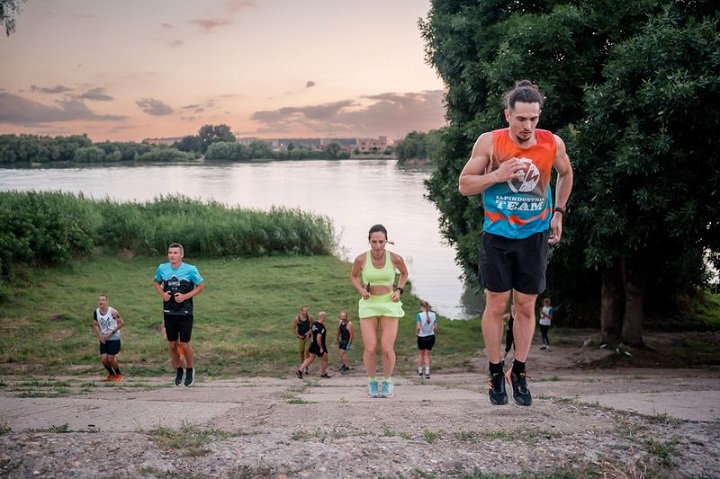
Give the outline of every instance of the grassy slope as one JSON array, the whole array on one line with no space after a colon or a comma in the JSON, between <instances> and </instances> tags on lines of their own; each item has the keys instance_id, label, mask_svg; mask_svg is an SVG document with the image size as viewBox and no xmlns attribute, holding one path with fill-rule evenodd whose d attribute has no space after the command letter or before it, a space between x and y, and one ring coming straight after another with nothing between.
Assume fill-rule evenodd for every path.
<instances>
[{"instance_id":1,"label":"grassy slope","mask_svg":"<svg viewBox=\"0 0 720 479\"><path fill-rule=\"evenodd\" d=\"M18 371L50 374L101 374L96 339L89 328L98 292L109 293L111 305L119 310L127 323L122 332L123 348L119 357L125 373L137 376L162 374L170 371L166 346L160 335L161 303L151 284L155 269L164 258L126 257L95 257L75 262L71 266L58 269L22 271L9 288L9 300L0 306L0 374ZM336 321L340 310L347 309L356 327L357 346L348 353L354 366L361 367L362 351L357 314L357 296L349 281L349 265L331 256L312 257L278 257L230 260L186 260L198 267L206 282L206 291L195 299L196 320L193 337L198 371L205 375L286 375L297 363L296 342L291 330L292 321L301 305L307 305L315 317L320 309L328 312L329 339L334 338ZM444 369L463 368L482 344L478 320L441 323L435 355L443 358ZM407 292L403 296L406 311L397 342L398 370L413 370L417 351L414 332L415 315L419 309L419 300ZM332 340L331 365L339 363Z\"/></svg>"}]
</instances>

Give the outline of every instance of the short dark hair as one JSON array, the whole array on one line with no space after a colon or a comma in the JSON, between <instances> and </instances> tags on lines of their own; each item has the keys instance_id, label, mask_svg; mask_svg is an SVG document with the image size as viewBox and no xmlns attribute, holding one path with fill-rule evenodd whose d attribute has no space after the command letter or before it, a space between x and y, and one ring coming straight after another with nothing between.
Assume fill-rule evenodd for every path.
<instances>
[{"instance_id":1,"label":"short dark hair","mask_svg":"<svg viewBox=\"0 0 720 479\"><path fill-rule=\"evenodd\" d=\"M517 102L528 103L539 103L540 109L542 109L544 103L545 97L537 85L528 80L521 80L516 82L514 88L505 94L505 107L509 110L514 110L515 105Z\"/></svg>"},{"instance_id":2,"label":"short dark hair","mask_svg":"<svg viewBox=\"0 0 720 479\"><path fill-rule=\"evenodd\" d=\"M182 255L183 254L184 256L184 248L182 244L175 242L173 243L172 243L168 246L168 250L172 248L176 248L180 249Z\"/></svg>"},{"instance_id":3,"label":"short dark hair","mask_svg":"<svg viewBox=\"0 0 720 479\"><path fill-rule=\"evenodd\" d=\"M376 232L382 232L384 235L386 240L388 236L386 228L381 224L376 224L371 227L369 231L368 238L369 239L372 234Z\"/></svg>"}]
</instances>

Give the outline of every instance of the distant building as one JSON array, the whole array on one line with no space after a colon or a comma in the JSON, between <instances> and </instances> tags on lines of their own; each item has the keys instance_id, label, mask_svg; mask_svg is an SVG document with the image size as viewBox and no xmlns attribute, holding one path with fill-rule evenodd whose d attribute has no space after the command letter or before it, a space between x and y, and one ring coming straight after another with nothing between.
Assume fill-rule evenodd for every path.
<instances>
[{"instance_id":1,"label":"distant building","mask_svg":"<svg viewBox=\"0 0 720 479\"><path fill-rule=\"evenodd\" d=\"M254 141L262 141L268 143L274 151L283 150L290 148L298 148L308 150L324 150L330 143L338 143L343 150L350 151L356 147L357 141L355 138L289 138L261 139L253 137L237 137L236 141L241 144L248 145Z\"/></svg>"},{"instance_id":2,"label":"distant building","mask_svg":"<svg viewBox=\"0 0 720 479\"><path fill-rule=\"evenodd\" d=\"M141 141L145 144L156 145L165 145L169 146L173 144L181 141L184 137L167 137L163 138L147 138Z\"/></svg>"},{"instance_id":3,"label":"distant building","mask_svg":"<svg viewBox=\"0 0 720 479\"><path fill-rule=\"evenodd\" d=\"M356 148L361 152L382 152L386 150L388 146L387 140L387 136L379 136L377 139L373 138L358 138L356 141Z\"/></svg>"}]
</instances>

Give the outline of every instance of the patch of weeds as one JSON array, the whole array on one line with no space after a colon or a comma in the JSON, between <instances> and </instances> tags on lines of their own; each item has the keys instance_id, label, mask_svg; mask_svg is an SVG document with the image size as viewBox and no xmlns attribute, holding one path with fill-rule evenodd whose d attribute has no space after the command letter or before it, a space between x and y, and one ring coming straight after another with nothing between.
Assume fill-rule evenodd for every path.
<instances>
[{"instance_id":1,"label":"patch of weeds","mask_svg":"<svg viewBox=\"0 0 720 479\"><path fill-rule=\"evenodd\" d=\"M206 454L210 451L202 446L216 439L227 438L230 434L217 430L202 429L197 425L185 423L178 430L162 426L158 426L148 432L152 440L156 442L159 446L168 449L179 449L183 451L183 455L193 457Z\"/></svg>"},{"instance_id":2,"label":"patch of weeds","mask_svg":"<svg viewBox=\"0 0 720 479\"><path fill-rule=\"evenodd\" d=\"M230 477L237 479L246 479L269 478L275 477L271 468L266 466L262 466L254 467L246 465L243 465L231 471Z\"/></svg>"},{"instance_id":3,"label":"patch of weeds","mask_svg":"<svg viewBox=\"0 0 720 479\"><path fill-rule=\"evenodd\" d=\"M676 446L680 441L678 437L673 437L669 442L661 442L654 439L650 439L644 442L648 452L648 453L658 457L662 465L668 468L672 468L673 464L673 457L678 458L682 456Z\"/></svg>"},{"instance_id":4,"label":"patch of weeds","mask_svg":"<svg viewBox=\"0 0 720 479\"><path fill-rule=\"evenodd\" d=\"M97 389L97 385L94 383L90 382L88 383L83 383L80 387L80 392L89 392L93 391Z\"/></svg>"},{"instance_id":5,"label":"patch of weeds","mask_svg":"<svg viewBox=\"0 0 720 479\"><path fill-rule=\"evenodd\" d=\"M541 400L550 400L557 404L566 404L574 402L576 399L572 398L559 397L555 396L542 393L535 396L536 399Z\"/></svg>"},{"instance_id":6,"label":"patch of weeds","mask_svg":"<svg viewBox=\"0 0 720 479\"><path fill-rule=\"evenodd\" d=\"M22 390L16 397L23 398L52 398L65 397L70 395L70 388L61 388L57 389L48 391L36 390L32 389L28 390Z\"/></svg>"},{"instance_id":7,"label":"patch of weeds","mask_svg":"<svg viewBox=\"0 0 720 479\"><path fill-rule=\"evenodd\" d=\"M393 437L397 435L396 432L392 430L389 426L385 425L383 425L382 430L382 435L386 437Z\"/></svg>"},{"instance_id":8,"label":"patch of weeds","mask_svg":"<svg viewBox=\"0 0 720 479\"><path fill-rule=\"evenodd\" d=\"M423 435L426 442L431 443L440 438L440 434L436 432L428 430L424 430Z\"/></svg>"},{"instance_id":9,"label":"patch of weeds","mask_svg":"<svg viewBox=\"0 0 720 479\"><path fill-rule=\"evenodd\" d=\"M61 425L53 425L49 428L29 429L29 431L33 432L37 432L60 433L67 433L72 432L68 424L66 423Z\"/></svg>"},{"instance_id":10,"label":"patch of weeds","mask_svg":"<svg viewBox=\"0 0 720 479\"><path fill-rule=\"evenodd\" d=\"M517 430L517 434L520 438L524 439L527 444L531 445L535 445L542 440L557 438L561 436L559 433L543 429L536 427L532 427L524 429Z\"/></svg>"},{"instance_id":11,"label":"patch of weeds","mask_svg":"<svg viewBox=\"0 0 720 479\"><path fill-rule=\"evenodd\" d=\"M305 431L298 430L291 432L290 439L297 441L302 441L306 440L310 437L309 436Z\"/></svg>"},{"instance_id":12,"label":"patch of weeds","mask_svg":"<svg viewBox=\"0 0 720 479\"><path fill-rule=\"evenodd\" d=\"M2 388L7 387L6 383L4 381L0 380L0 388Z\"/></svg>"},{"instance_id":13,"label":"patch of weeds","mask_svg":"<svg viewBox=\"0 0 720 479\"><path fill-rule=\"evenodd\" d=\"M412 472L411 476L412 478L423 479L434 479L437 477L435 474L420 470L416 469L413 469Z\"/></svg>"},{"instance_id":14,"label":"patch of weeds","mask_svg":"<svg viewBox=\"0 0 720 479\"><path fill-rule=\"evenodd\" d=\"M679 426L683 421L668 415L667 413L659 413L661 414L656 414L648 418L651 424L660 424L674 426Z\"/></svg>"},{"instance_id":15,"label":"patch of weeds","mask_svg":"<svg viewBox=\"0 0 720 479\"><path fill-rule=\"evenodd\" d=\"M29 381L24 381L17 383L15 387L10 390L18 392L17 397L24 398L51 398L64 397L70 395L70 383L66 381L44 380L38 380L34 379Z\"/></svg>"},{"instance_id":16,"label":"patch of weeds","mask_svg":"<svg viewBox=\"0 0 720 479\"><path fill-rule=\"evenodd\" d=\"M477 434L477 440L488 440L515 441L519 440L531 445L536 445L540 440L557 438L562 435L556 432L545 430L538 427L527 427L525 428L519 428L509 431L504 430L486 431ZM464 433L467 437L471 437L472 433Z\"/></svg>"},{"instance_id":17,"label":"patch of weeds","mask_svg":"<svg viewBox=\"0 0 720 479\"><path fill-rule=\"evenodd\" d=\"M7 425L7 424L3 422L4 423L0 423L0 435L3 435L11 433L12 431L11 427Z\"/></svg>"},{"instance_id":18,"label":"patch of weeds","mask_svg":"<svg viewBox=\"0 0 720 479\"><path fill-rule=\"evenodd\" d=\"M409 440L411 439L411 435L410 434L406 432L401 432L403 433L399 433L399 437L403 438L401 439Z\"/></svg>"},{"instance_id":19,"label":"patch of weeds","mask_svg":"<svg viewBox=\"0 0 720 479\"><path fill-rule=\"evenodd\" d=\"M482 438L480 434L475 432L469 431L461 431L454 434L456 439L474 444L480 443Z\"/></svg>"},{"instance_id":20,"label":"patch of weeds","mask_svg":"<svg viewBox=\"0 0 720 479\"><path fill-rule=\"evenodd\" d=\"M624 418L620 418L616 427L616 433L621 437L628 440L635 442L639 442L644 434L646 430L645 426L631 421Z\"/></svg>"},{"instance_id":21,"label":"patch of weeds","mask_svg":"<svg viewBox=\"0 0 720 479\"><path fill-rule=\"evenodd\" d=\"M288 404L312 404L312 402L293 395L294 396L289 396L287 399Z\"/></svg>"}]
</instances>

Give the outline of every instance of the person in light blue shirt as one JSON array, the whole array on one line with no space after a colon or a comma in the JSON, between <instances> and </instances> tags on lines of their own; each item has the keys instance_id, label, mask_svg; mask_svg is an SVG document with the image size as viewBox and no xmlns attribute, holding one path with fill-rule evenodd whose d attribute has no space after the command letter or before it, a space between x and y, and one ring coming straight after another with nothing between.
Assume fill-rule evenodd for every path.
<instances>
[{"instance_id":1,"label":"person in light blue shirt","mask_svg":"<svg viewBox=\"0 0 720 479\"><path fill-rule=\"evenodd\" d=\"M430 379L431 351L435 343L437 327L437 317L436 313L430 310L430 306L424 299L421 302L422 311L417 316L417 323L416 330L418 349L418 376L423 378L423 364L424 366L424 373L425 379Z\"/></svg>"},{"instance_id":2,"label":"person in light blue shirt","mask_svg":"<svg viewBox=\"0 0 720 479\"><path fill-rule=\"evenodd\" d=\"M194 351L190 343L194 321L193 310L193 297L201 293L204 289L204 280L195 266L183 262L184 254L184 247L179 243L171 243L168 248L168 256L169 262L160 264L156 271L154 279L154 287L156 291L163 299L164 324L166 332L171 360L176 372L175 386L179 386L182 382L187 387L191 386L195 381L194 366ZM182 347L184 353L187 369L183 370L178 345Z\"/></svg>"}]
</instances>

